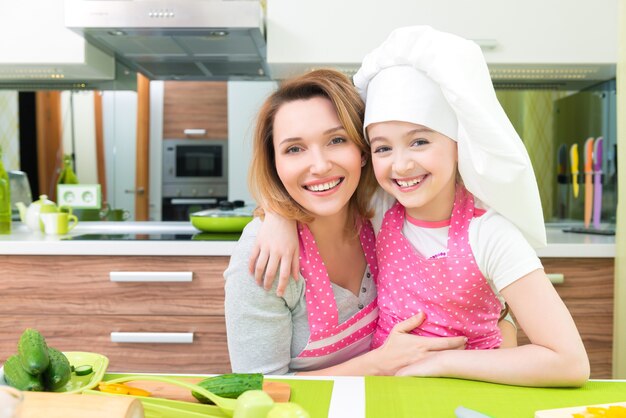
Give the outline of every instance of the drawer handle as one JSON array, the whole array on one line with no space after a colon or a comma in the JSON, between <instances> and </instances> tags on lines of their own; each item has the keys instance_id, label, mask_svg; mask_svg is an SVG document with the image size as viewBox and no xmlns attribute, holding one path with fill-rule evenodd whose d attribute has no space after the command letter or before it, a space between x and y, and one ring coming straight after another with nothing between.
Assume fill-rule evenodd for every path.
<instances>
[{"instance_id":1,"label":"drawer handle","mask_svg":"<svg viewBox=\"0 0 626 418\"><path fill-rule=\"evenodd\" d=\"M206 129L184 129L184 131L183 131L185 135L205 135L206 133Z\"/></svg>"},{"instance_id":2,"label":"drawer handle","mask_svg":"<svg viewBox=\"0 0 626 418\"><path fill-rule=\"evenodd\" d=\"M110 272L110 281L115 282L191 282L193 278L193 272Z\"/></svg>"},{"instance_id":3,"label":"drawer handle","mask_svg":"<svg viewBox=\"0 0 626 418\"><path fill-rule=\"evenodd\" d=\"M157 332L111 332L110 335L111 342L116 343L166 343L189 344L193 343L193 332L170 333L166 332L161 333Z\"/></svg>"},{"instance_id":4,"label":"drawer handle","mask_svg":"<svg viewBox=\"0 0 626 418\"><path fill-rule=\"evenodd\" d=\"M547 275L549 279L552 284L563 284L565 279L563 273L549 273L551 274L547 274Z\"/></svg>"}]
</instances>

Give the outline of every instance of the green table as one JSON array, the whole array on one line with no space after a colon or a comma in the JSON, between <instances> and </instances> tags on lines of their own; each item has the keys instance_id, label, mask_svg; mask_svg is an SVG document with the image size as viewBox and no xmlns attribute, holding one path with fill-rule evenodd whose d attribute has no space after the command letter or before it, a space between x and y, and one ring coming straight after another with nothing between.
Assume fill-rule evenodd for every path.
<instances>
[{"instance_id":1,"label":"green table","mask_svg":"<svg viewBox=\"0 0 626 418\"><path fill-rule=\"evenodd\" d=\"M460 405L483 413L494 418L532 418L537 410L626 401L626 381L591 381L581 388L529 388L455 379L437 378L392 377L365 377L366 418L437 417L455 417L454 410Z\"/></svg>"}]
</instances>

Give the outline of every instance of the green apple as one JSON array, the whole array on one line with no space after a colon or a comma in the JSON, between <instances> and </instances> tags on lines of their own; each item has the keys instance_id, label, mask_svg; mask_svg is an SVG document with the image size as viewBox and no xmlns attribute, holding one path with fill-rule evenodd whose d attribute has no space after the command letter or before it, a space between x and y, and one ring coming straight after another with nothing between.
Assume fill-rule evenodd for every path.
<instances>
[{"instance_id":1,"label":"green apple","mask_svg":"<svg viewBox=\"0 0 626 418\"><path fill-rule=\"evenodd\" d=\"M243 393L238 397L234 411L233 418L267 418L269 410L273 408L274 402L270 396L265 392L261 390L250 390Z\"/></svg>"}]
</instances>

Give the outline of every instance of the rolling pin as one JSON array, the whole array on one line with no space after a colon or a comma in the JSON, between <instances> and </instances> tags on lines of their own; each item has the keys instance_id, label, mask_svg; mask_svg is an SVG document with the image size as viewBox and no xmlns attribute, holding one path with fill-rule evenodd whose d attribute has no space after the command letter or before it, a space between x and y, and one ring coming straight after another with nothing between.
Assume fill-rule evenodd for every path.
<instances>
[{"instance_id":1,"label":"rolling pin","mask_svg":"<svg viewBox=\"0 0 626 418\"><path fill-rule=\"evenodd\" d=\"M86 418L144 418L144 411L141 403L137 398L90 395L36 392L35 392L23 392L24 398L20 411L20 418Z\"/></svg>"}]
</instances>

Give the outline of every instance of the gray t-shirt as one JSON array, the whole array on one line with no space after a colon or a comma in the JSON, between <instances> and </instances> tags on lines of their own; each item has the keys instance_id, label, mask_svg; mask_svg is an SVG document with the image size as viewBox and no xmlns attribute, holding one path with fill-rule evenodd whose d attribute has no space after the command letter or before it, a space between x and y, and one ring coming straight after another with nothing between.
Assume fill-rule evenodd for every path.
<instances>
[{"instance_id":1,"label":"gray t-shirt","mask_svg":"<svg viewBox=\"0 0 626 418\"><path fill-rule=\"evenodd\" d=\"M258 230L262 223L258 218L248 224L234 250L228 267L224 273L225 283L225 311L229 354L233 372L257 372L267 374L283 374L299 371L290 367L291 361L299 355L306 346L310 335L305 296L305 283L301 274L298 281L290 280L283 297L276 296L277 278L271 290L266 291L256 283L254 277L248 270L249 258L255 243ZM358 297L345 288L332 284L333 291L339 313L339 324L344 322L373 301L376 296L376 288L368 269L364 276Z\"/></svg>"}]
</instances>

